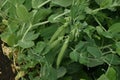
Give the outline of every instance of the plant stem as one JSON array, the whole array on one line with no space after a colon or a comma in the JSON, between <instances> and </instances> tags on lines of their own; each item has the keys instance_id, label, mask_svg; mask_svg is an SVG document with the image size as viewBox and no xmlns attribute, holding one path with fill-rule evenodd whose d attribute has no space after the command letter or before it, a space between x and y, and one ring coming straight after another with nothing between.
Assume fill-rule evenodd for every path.
<instances>
[{"instance_id":1,"label":"plant stem","mask_svg":"<svg viewBox=\"0 0 120 80\"><path fill-rule=\"evenodd\" d=\"M45 21L43 22L37 23L33 25L33 27L43 25L49 23L49 21Z\"/></svg>"},{"instance_id":2,"label":"plant stem","mask_svg":"<svg viewBox=\"0 0 120 80\"><path fill-rule=\"evenodd\" d=\"M23 23L21 31L21 34L23 34L24 26L25 28L25 23Z\"/></svg>"},{"instance_id":3,"label":"plant stem","mask_svg":"<svg viewBox=\"0 0 120 80\"><path fill-rule=\"evenodd\" d=\"M99 48L101 49L110 48L108 47L112 46L112 44L108 44L110 45L107 45Z\"/></svg>"},{"instance_id":4,"label":"plant stem","mask_svg":"<svg viewBox=\"0 0 120 80\"><path fill-rule=\"evenodd\" d=\"M102 25L98 19L93 15L94 18L101 28L105 31L107 30L102 26Z\"/></svg>"},{"instance_id":5,"label":"plant stem","mask_svg":"<svg viewBox=\"0 0 120 80\"><path fill-rule=\"evenodd\" d=\"M55 17L54 20L55 20L60 17L66 14L70 13L70 10L67 11Z\"/></svg>"},{"instance_id":6,"label":"plant stem","mask_svg":"<svg viewBox=\"0 0 120 80\"><path fill-rule=\"evenodd\" d=\"M22 42L23 41L26 35L32 27L32 26L31 22L30 25L24 34L22 38Z\"/></svg>"},{"instance_id":7,"label":"plant stem","mask_svg":"<svg viewBox=\"0 0 120 80\"><path fill-rule=\"evenodd\" d=\"M5 1L4 2L1 7L1 8L9 1L7 0Z\"/></svg>"},{"instance_id":8,"label":"plant stem","mask_svg":"<svg viewBox=\"0 0 120 80\"><path fill-rule=\"evenodd\" d=\"M39 8L43 6L52 0L48 0L44 2L37 7Z\"/></svg>"}]
</instances>

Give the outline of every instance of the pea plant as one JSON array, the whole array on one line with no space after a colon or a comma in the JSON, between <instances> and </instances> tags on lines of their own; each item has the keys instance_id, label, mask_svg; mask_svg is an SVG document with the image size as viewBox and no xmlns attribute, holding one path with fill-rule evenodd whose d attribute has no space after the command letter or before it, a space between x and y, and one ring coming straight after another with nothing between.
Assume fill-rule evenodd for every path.
<instances>
[{"instance_id":1,"label":"pea plant","mask_svg":"<svg viewBox=\"0 0 120 80\"><path fill-rule=\"evenodd\" d=\"M120 80L120 50L120 14L119 16L120 8L120 0L0 0L0 30L1 34L0 35L1 39L11 51L8 56L13 63L13 67L16 71L16 75L15 80Z\"/></svg>"}]
</instances>

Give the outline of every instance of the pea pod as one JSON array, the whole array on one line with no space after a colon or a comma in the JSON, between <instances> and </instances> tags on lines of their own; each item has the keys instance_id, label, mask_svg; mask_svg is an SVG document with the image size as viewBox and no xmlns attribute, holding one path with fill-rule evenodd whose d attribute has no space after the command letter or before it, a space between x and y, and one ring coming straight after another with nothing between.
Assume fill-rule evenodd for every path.
<instances>
[{"instance_id":1,"label":"pea pod","mask_svg":"<svg viewBox=\"0 0 120 80\"><path fill-rule=\"evenodd\" d=\"M67 49L69 40L69 36L65 41L61 49L61 50L58 55L56 65L58 69L59 67L59 66L62 60L66 49Z\"/></svg>"},{"instance_id":2,"label":"pea pod","mask_svg":"<svg viewBox=\"0 0 120 80\"><path fill-rule=\"evenodd\" d=\"M52 49L58 45L63 38L64 37L59 37L59 38L50 44L49 44L51 48Z\"/></svg>"},{"instance_id":3,"label":"pea pod","mask_svg":"<svg viewBox=\"0 0 120 80\"><path fill-rule=\"evenodd\" d=\"M52 43L60 34L60 33L64 32L64 28L67 26L66 22L63 26L59 27L50 40L49 44L50 43Z\"/></svg>"}]
</instances>

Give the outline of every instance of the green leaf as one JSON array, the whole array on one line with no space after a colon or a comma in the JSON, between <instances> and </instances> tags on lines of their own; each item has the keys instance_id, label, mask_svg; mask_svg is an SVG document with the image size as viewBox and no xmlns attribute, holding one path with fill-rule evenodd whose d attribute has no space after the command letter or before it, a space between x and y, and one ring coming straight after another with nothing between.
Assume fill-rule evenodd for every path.
<instances>
[{"instance_id":1,"label":"green leaf","mask_svg":"<svg viewBox=\"0 0 120 80\"><path fill-rule=\"evenodd\" d=\"M29 48L33 46L34 46L34 42L32 41L24 41L20 40L18 43L19 46L23 48Z\"/></svg>"},{"instance_id":2,"label":"green leaf","mask_svg":"<svg viewBox=\"0 0 120 80\"><path fill-rule=\"evenodd\" d=\"M85 53L80 53L79 62L82 64L86 65L88 67L94 67L100 65L102 65L104 63L102 59L93 58L93 57L90 58L88 53L87 53L83 52Z\"/></svg>"},{"instance_id":3,"label":"green leaf","mask_svg":"<svg viewBox=\"0 0 120 80\"><path fill-rule=\"evenodd\" d=\"M77 62L79 59L79 53L74 50L74 51L70 53L70 57L72 60Z\"/></svg>"},{"instance_id":4,"label":"green leaf","mask_svg":"<svg viewBox=\"0 0 120 80\"><path fill-rule=\"evenodd\" d=\"M100 76L97 80L109 80L105 74L104 74Z\"/></svg>"},{"instance_id":5,"label":"green leaf","mask_svg":"<svg viewBox=\"0 0 120 80\"><path fill-rule=\"evenodd\" d=\"M117 54L120 55L120 42L116 42L116 44L115 44L117 48L116 49Z\"/></svg>"},{"instance_id":6,"label":"green leaf","mask_svg":"<svg viewBox=\"0 0 120 80\"><path fill-rule=\"evenodd\" d=\"M109 80L118 80L116 79L117 75L115 69L113 67L109 67L106 73L105 74Z\"/></svg>"},{"instance_id":7,"label":"green leaf","mask_svg":"<svg viewBox=\"0 0 120 80\"><path fill-rule=\"evenodd\" d=\"M92 26L88 26L85 30L84 28L84 32L91 38L92 35L95 30L96 29Z\"/></svg>"},{"instance_id":8,"label":"green leaf","mask_svg":"<svg viewBox=\"0 0 120 80\"><path fill-rule=\"evenodd\" d=\"M52 14L48 19L48 21L52 23L61 22L61 20L65 20L62 18L57 16L61 15L58 13L55 14Z\"/></svg>"},{"instance_id":9,"label":"green leaf","mask_svg":"<svg viewBox=\"0 0 120 80\"><path fill-rule=\"evenodd\" d=\"M55 32L58 28L59 27L55 24L48 27L44 28L41 29L40 33L44 40L46 40L50 39Z\"/></svg>"},{"instance_id":10,"label":"green leaf","mask_svg":"<svg viewBox=\"0 0 120 80\"><path fill-rule=\"evenodd\" d=\"M101 35L103 31L103 29L99 26L97 26L96 29L98 34Z\"/></svg>"},{"instance_id":11,"label":"green leaf","mask_svg":"<svg viewBox=\"0 0 120 80\"><path fill-rule=\"evenodd\" d=\"M113 38L113 35L107 31L106 32L102 32L102 35L107 38Z\"/></svg>"},{"instance_id":12,"label":"green leaf","mask_svg":"<svg viewBox=\"0 0 120 80\"><path fill-rule=\"evenodd\" d=\"M24 3L26 1L24 0L9 0L9 2L15 6L15 5Z\"/></svg>"},{"instance_id":13,"label":"green leaf","mask_svg":"<svg viewBox=\"0 0 120 80\"><path fill-rule=\"evenodd\" d=\"M34 47L35 52L40 53L42 52L47 45L45 44L47 43L42 42L38 42L35 48Z\"/></svg>"},{"instance_id":14,"label":"green leaf","mask_svg":"<svg viewBox=\"0 0 120 80\"><path fill-rule=\"evenodd\" d=\"M106 73L101 75L97 80L117 80L116 77L117 75L115 70L113 69L115 68L109 67L108 68L108 69Z\"/></svg>"},{"instance_id":15,"label":"green leaf","mask_svg":"<svg viewBox=\"0 0 120 80\"><path fill-rule=\"evenodd\" d=\"M6 43L10 46L11 46L15 45L17 41L16 36L15 34L11 33L7 32L9 33L5 32L7 33L3 33L1 36L2 41Z\"/></svg>"},{"instance_id":16,"label":"green leaf","mask_svg":"<svg viewBox=\"0 0 120 80\"><path fill-rule=\"evenodd\" d=\"M86 42L80 41L75 47L76 50L80 50L84 47L85 43Z\"/></svg>"},{"instance_id":17,"label":"green leaf","mask_svg":"<svg viewBox=\"0 0 120 80\"><path fill-rule=\"evenodd\" d=\"M96 58L100 58L102 54L102 52L96 47L92 47L88 46L87 49L87 50L90 54Z\"/></svg>"},{"instance_id":18,"label":"green leaf","mask_svg":"<svg viewBox=\"0 0 120 80\"><path fill-rule=\"evenodd\" d=\"M45 1L47 0L32 0L32 7L35 8L39 8L40 5Z\"/></svg>"},{"instance_id":19,"label":"green leaf","mask_svg":"<svg viewBox=\"0 0 120 80\"><path fill-rule=\"evenodd\" d=\"M114 54L107 54L109 55L105 55L103 58L106 63L114 65L119 65L120 63L120 57Z\"/></svg>"},{"instance_id":20,"label":"green leaf","mask_svg":"<svg viewBox=\"0 0 120 80\"><path fill-rule=\"evenodd\" d=\"M28 41L37 39L39 35L39 33L36 33L35 35L34 31L30 31L32 32L28 32L25 37L24 40Z\"/></svg>"},{"instance_id":21,"label":"green leaf","mask_svg":"<svg viewBox=\"0 0 120 80\"><path fill-rule=\"evenodd\" d=\"M30 17L29 15L30 15L27 10L25 6L23 5L17 5L16 7L16 11L17 15L21 22L22 21L27 21L31 18Z\"/></svg>"},{"instance_id":22,"label":"green leaf","mask_svg":"<svg viewBox=\"0 0 120 80\"><path fill-rule=\"evenodd\" d=\"M60 67L57 71L57 78L63 77L66 73L67 72L66 68L62 67Z\"/></svg>"},{"instance_id":23,"label":"green leaf","mask_svg":"<svg viewBox=\"0 0 120 80\"><path fill-rule=\"evenodd\" d=\"M120 23L117 23L113 24L113 25L109 27L108 32L110 32L114 34L119 33L120 31Z\"/></svg>"},{"instance_id":24,"label":"green leaf","mask_svg":"<svg viewBox=\"0 0 120 80\"><path fill-rule=\"evenodd\" d=\"M63 7L67 7L71 5L73 1L74 0L52 0L53 3L59 5Z\"/></svg>"},{"instance_id":25,"label":"green leaf","mask_svg":"<svg viewBox=\"0 0 120 80\"><path fill-rule=\"evenodd\" d=\"M25 0L24 4L28 11L29 10L32 8L32 4L31 1L33 0Z\"/></svg>"},{"instance_id":26,"label":"green leaf","mask_svg":"<svg viewBox=\"0 0 120 80\"><path fill-rule=\"evenodd\" d=\"M95 0L98 5L100 5L100 7L110 7L108 6L112 5L112 1L114 0Z\"/></svg>"},{"instance_id":27,"label":"green leaf","mask_svg":"<svg viewBox=\"0 0 120 80\"><path fill-rule=\"evenodd\" d=\"M34 22L32 23L36 23L43 20L51 13L51 9L41 8L37 11L37 12L34 17L34 21L33 19Z\"/></svg>"}]
</instances>

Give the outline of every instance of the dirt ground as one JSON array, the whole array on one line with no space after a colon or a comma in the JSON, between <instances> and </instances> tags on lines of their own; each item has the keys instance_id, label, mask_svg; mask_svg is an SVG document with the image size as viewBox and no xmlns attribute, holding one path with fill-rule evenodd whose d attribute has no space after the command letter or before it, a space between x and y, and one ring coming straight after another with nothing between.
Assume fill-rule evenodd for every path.
<instances>
[{"instance_id":1,"label":"dirt ground","mask_svg":"<svg viewBox=\"0 0 120 80\"><path fill-rule=\"evenodd\" d=\"M3 54L2 47L1 48L2 41L0 41L0 80L14 80L15 74L13 73L11 65L12 63L7 56Z\"/></svg>"}]
</instances>

